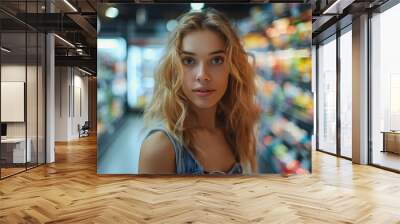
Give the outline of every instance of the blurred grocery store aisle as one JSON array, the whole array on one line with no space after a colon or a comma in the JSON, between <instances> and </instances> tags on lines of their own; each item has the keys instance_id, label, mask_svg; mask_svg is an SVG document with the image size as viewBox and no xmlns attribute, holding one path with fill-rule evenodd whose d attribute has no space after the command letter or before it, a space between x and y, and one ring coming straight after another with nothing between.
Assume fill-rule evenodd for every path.
<instances>
[{"instance_id":1,"label":"blurred grocery store aisle","mask_svg":"<svg viewBox=\"0 0 400 224\"><path fill-rule=\"evenodd\" d=\"M311 87L311 44L312 16L310 7L302 4L259 4L251 5L245 4L226 7L218 4L205 4L204 8L210 7L220 11L229 17L249 57L249 62L253 65L256 72L257 88L257 100L262 111L260 122L257 148L258 168L260 173L306 173L311 171L311 137L313 133L313 95ZM167 37L176 25L178 16L191 10L191 4L181 4L142 8L135 5L125 5L117 18L110 19L105 13L99 13L101 28L98 34L98 119L97 123L98 143L98 155L109 155L103 162L117 163L114 165L110 164L110 169L104 169L105 165L100 166L99 173L104 170L115 172L120 169L123 174L135 169L122 170L132 152L118 152L138 145L137 139L129 139L129 134L120 134L121 126L126 113L133 111L142 112L152 98L155 81L154 76L156 68L165 49ZM149 17L140 26L132 15L138 12L144 12L158 17ZM117 7L104 4L99 7L99 12L105 12L110 9L117 10ZM121 141L120 146L116 143L113 149L109 149L110 143ZM128 155L123 157L119 155L112 155L109 153ZM122 158L122 160L111 160L111 158ZM115 27L126 27L119 30ZM125 33L125 28L131 31ZM130 131L136 133L138 129Z\"/></svg>"},{"instance_id":2,"label":"blurred grocery store aisle","mask_svg":"<svg viewBox=\"0 0 400 224\"><path fill-rule=\"evenodd\" d=\"M143 125L143 120L141 115L133 114L128 114L123 120L120 128L119 133L112 142L109 147L102 155L98 160L97 168L97 172L103 174L133 174L138 172L138 165L140 149L140 145L144 136L140 136Z\"/></svg>"}]
</instances>

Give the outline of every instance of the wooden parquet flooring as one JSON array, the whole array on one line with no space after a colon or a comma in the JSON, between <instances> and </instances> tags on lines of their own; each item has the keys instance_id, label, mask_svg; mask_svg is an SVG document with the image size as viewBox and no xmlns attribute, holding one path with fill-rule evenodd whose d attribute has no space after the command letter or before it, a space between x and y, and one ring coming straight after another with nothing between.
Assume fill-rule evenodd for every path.
<instances>
[{"instance_id":1,"label":"wooden parquet flooring","mask_svg":"<svg viewBox=\"0 0 400 224\"><path fill-rule=\"evenodd\" d=\"M25 170L25 167L21 168L1 168L1 173L2 177L6 177L11 175Z\"/></svg>"},{"instance_id":2,"label":"wooden parquet flooring","mask_svg":"<svg viewBox=\"0 0 400 224\"><path fill-rule=\"evenodd\" d=\"M317 152L313 152L313 175L286 177L275 175L248 177L141 177L126 175L96 175L96 144L95 137L90 137L67 144L56 144L56 163L42 166L0 181L0 223L372 223L400 223L400 175L368 166L352 165L352 162Z\"/></svg>"}]
</instances>

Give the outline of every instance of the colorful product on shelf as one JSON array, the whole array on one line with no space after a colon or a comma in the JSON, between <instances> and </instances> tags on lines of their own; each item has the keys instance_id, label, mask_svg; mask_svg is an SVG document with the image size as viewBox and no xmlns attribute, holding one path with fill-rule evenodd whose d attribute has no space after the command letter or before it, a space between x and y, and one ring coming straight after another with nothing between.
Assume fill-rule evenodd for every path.
<instances>
[{"instance_id":1,"label":"colorful product on shelf","mask_svg":"<svg viewBox=\"0 0 400 224\"><path fill-rule=\"evenodd\" d=\"M131 109L142 110L150 103L153 94L154 82L154 73L157 65L158 65L163 49L164 45L140 46L133 45L129 46L128 55L128 87L127 91L128 105Z\"/></svg>"},{"instance_id":2,"label":"colorful product on shelf","mask_svg":"<svg viewBox=\"0 0 400 224\"><path fill-rule=\"evenodd\" d=\"M101 141L106 134L111 134L116 128L116 124L123 115L125 110L126 98L126 85L127 87L126 78L126 52L122 49L126 49L126 41L119 37L117 38L98 38L98 57L97 64L98 72L97 103L98 116L97 120L98 124L98 134Z\"/></svg>"},{"instance_id":3,"label":"colorful product on shelf","mask_svg":"<svg viewBox=\"0 0 400 224\"><path fill-rule=\"evenodd\" d=\"M245 49L255 56L255 68L257 75L256 82L258 89L257 99L262 111L258 133L257 153L258 157L259 172L266 173L302 174L311 172L311 136L313 128L313 97L311 91L311 9L303 4L267 4L263 6L255 6L251 11L251 18L243 20L238 26L239 30L243 33L242 39Z\"/></svg>"}]
</instances>

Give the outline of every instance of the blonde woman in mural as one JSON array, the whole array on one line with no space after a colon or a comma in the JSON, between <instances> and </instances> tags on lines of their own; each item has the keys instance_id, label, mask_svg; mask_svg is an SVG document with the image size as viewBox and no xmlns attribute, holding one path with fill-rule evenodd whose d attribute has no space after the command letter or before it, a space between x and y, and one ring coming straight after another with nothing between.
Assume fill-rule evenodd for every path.
<instances>
[{"instance_id":1,"label":"blonde woman in mural","mask_svg":"<svg viewBox=\"0 0 400 224\"><path fill-rule=\"evenodd\" d=\"M145 112L145 122L152 127L142 144L139 163L139 173L144 174L235 174L257 172L255 126L258 119L258 111L255 102L255 93L254 72L247 60L247 55L241 44L239 39L226 17L214 9L207 9L200 12L189 12L181 16L177 26L170 36L166 51L155 74L156 81L153 99Z\"/></svg>"}]
</instances>

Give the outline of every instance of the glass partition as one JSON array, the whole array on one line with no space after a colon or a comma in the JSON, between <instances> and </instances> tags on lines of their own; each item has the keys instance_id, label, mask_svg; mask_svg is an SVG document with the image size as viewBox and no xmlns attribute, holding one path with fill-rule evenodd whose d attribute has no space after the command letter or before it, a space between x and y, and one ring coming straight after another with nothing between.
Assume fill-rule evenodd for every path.
<instances>
[{"instance_id":1,"label":"glass partition","mask_svg":"<svg viewBox=\"0 0 400 224\"><path fill-rule=\"evenodd\" d=\"M45 34L39 32L38 37L38 63L37 68L38 72L37 77L37 103L38 101L37 110L37 132L38 130L37 139L37 161L39 165L45 163L45 105L45 92L46 94L45 87L46 89L45 80L45 74L46 56L45 47L46 43Z\"/></svg>"},{"instance_id":2,"label":"glass partition","mask_svg":"<svg viewBox=\"0 0 400 224\"><path fill-rule=\"evenodd\" d=\"M26 35L25 31L17 31L9 32L2 30L1 39L1 82L1 121L3 128L1 143L1 156L2 166L1 175L4 177L26 170L26 161L30 162L31 151L27 150L27 145L26 136L27 132L26 117L26 93L27 87L26 82L27 72L26 59L27 61Z\"/></svg>"},{"instance_id":3,"label":"glass partition","mask_svg":"<svg viewBox=\"0 0 400 224\"><path fill-rule=\"evenodd\" d=\"M0 59L1 103L0 107L1 113L0 117L1 121L0 168L0 177L1 179L34 167L45 162L45 61L46 57L45 46L45 34L30 25L20 21L28 21L27 16L32 13L40 13L44 12L45 1L0 1L0 7L5 10L15 12L10 14L0 11L0 39L1 55Z\"/></svg>"},{"instance_id":4,"label":"glass partition","mask_svg":"<svg viewBox=\"0 0 400 224\"><path fill-rule=\"evenodd\" d=\"M26 96L27 123L27 150L31 152L27 155L29 156L27 163L27 167L29 168L37 165L37 120L38 122L37 115L38 117L37 104L38 92L37 83L38 69L37 65L38 61L37 50L37 45L38 37L37 33L32 31L28 31L27 36L27 50L28 54L27 69L27 92Z\"/></svg>"}]
</instances>

